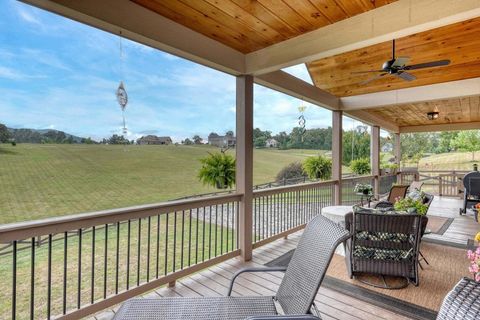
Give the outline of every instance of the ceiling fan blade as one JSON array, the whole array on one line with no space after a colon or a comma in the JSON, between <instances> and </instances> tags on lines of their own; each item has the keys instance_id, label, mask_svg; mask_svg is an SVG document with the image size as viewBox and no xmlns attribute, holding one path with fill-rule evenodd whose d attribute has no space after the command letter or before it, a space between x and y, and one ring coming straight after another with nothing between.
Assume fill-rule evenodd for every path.
<instances>
[{"instance_id":1,"label":"ceiling fan blade","mask_svg":"<svg viewBox=\"0 0 480 320\"><path fill-rule=\"evenodd\" d=\"M366 80L359 83L359 85L363 85L367 84L384 76L388 74L389 73L383 73L381 74L380 74L376 76Z\"/></svg>"},{"instance_id":2,"label":"ceiling fan blade","mask_svg":"<svg viewBox=\"0 0 480 320\"><path fill-rule=\"evenodd\" d=\"M424 63L407 66L406 66L402 69L407 70L413 70L425 68L442 66L449 65L451 61L447 59L448 60L443 60L435 61Z\"/></svg>"},{"instance_id":3,"label":"ceiling fan blade","mask_svg":"<svg viewBox=\"0 0 480 320\"><path fill-rule=\"evenodd\" d=\"M384 72L384 70L369 70L367 71L354 71L350 73L352 74L356 74L371 73L380 72Z\"/></svg>"},{"instance_id":4,"label":"ceiling fan blade","mask_svg":"<svg viewBox=\"0 0 480 320\"><path fill-rule=\"evenodd\" d=\"M395 74L398 77L404 80L408 81L412 81L416 79L417 79L415 75L402 71L404 72L399 72Z\"/></svg>"},{"instance_id":5,"label":"ceiling fan blade","mask_svg":"<svg viewBox=\"0 0 480 320\"><path fill-rule=\"evenodd\" d=\"M410 58L408 57L397 57L392 65L392 67L403 67L408 62Z\"/></svg>"}]
</instances>

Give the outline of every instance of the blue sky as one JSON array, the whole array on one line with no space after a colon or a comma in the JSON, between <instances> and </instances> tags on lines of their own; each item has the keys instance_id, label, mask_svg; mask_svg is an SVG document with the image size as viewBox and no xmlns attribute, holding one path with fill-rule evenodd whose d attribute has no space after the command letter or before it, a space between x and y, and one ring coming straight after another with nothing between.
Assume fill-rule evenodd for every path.
<instances>
[{"instance_id":1,"label":"blue sky","mask_svg":"<svg viewBox=\"0 0 480 320\"><path fill-rule=\"evenodd\" d=\"M224 133L235 128L235 79L231 76L171 55L127 40L123 40L123 60L120 56L120 41L119 37L41 10L13 0L1 0L0 5L0 122L14 128L57 129L81 136L99 139L121 132L121 112L114 95L120 80L124 80L129 97L126 115L129 139L133 139L146 134L169 135L176 141L198 134L205 138L210 132ZM289 131L297 124L298 109L302 101L260 86L255 86L255 127L276 132ZM307 128L325 127L331 125L331 112L307 103L305 114ZM304 80L311 81L303 64L286 70ZM345 125L348 129L352 124L348 120Z\"/></svg>"}]
</instances>

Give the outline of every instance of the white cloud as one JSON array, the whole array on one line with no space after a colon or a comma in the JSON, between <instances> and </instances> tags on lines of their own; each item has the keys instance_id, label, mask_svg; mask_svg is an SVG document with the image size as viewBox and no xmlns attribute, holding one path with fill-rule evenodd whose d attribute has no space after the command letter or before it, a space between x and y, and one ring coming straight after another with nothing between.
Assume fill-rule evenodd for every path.
<instances>
[{"instance_id":1,"label":"white cloud","mask_svg":"<svg viewBox=\"0 0 480 320\"><path fill-rule=\"evenodd\" d=\"M25 7L16 6L17 12L19 17L25 21L32 24L38 25L42 25L41 21L38 19L33 11L28 9Z\"/></svg>"},{"instance_id":2,"label":"white cloud","mask_svg":"<svg viewBox=\"0 0 480 320\"><path fill-rule=\"evenodd\" d=\"M28 75L17 70L11 68L0 66L0 78L3 78L11 80L22 80L40 78L45 78L45 76L39 75Z\"/></svg>"}]
</instances>

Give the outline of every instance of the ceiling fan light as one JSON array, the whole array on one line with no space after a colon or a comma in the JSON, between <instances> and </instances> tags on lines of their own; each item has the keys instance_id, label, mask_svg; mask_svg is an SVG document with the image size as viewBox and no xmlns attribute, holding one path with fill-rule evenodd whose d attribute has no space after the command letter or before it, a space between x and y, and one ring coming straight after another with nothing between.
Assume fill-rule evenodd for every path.
<instances>
[{"instance_id":1,"label":"ceiling fan light","mask_svg":"<svg viewBox=\"0 0 480 320\"><path fill-rule=\"evenodd\" d=\"M435 112L428 112L427 114L427 118L430 120L434 120L438 119L439 115L439 112L433 111Z\"/></svg>"}]
</instances>

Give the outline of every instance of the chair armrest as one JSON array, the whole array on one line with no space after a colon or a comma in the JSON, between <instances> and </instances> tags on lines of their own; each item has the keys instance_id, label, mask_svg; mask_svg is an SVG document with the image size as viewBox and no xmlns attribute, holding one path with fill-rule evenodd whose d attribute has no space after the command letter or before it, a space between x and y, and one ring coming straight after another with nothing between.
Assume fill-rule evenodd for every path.
<instances>
[{"instance_id":1,"label":"chair armrest","mask_svg":"<svg viewBox=\"0 0 480 320\"><path fill-rule=\"evenodd\" d=\"M287 268L288 267L267 267L263 268L245 268L238 271L234 274L230 282L229 288L228 291L227 296L230 296L233 289L234 283L237 277L244 273L248 273L267 272L285 272Z\"/></svg>"},{"instance_id":2,"label":"chair armrest","mask_svg":"<svg viewBox=\"0 0 480 320\"><path fill-rule=\"evenodd\" d=\"M251 316L246 319L247 320L321 320L321 319L315 316L311 315L277 315L273 316Z\"/></svg>"},{"instance_id":3,"label":"chair armrest","mask_svg":"<svg viewBox=\"0 0 480 320\"><path fill-rule=\"evenodd\" d=\"M393 203L392 203L388 201L382 201L378 202L375 206L375 209L380 208L392 208L394 207Z\"/></svg>"}]
</instances>

